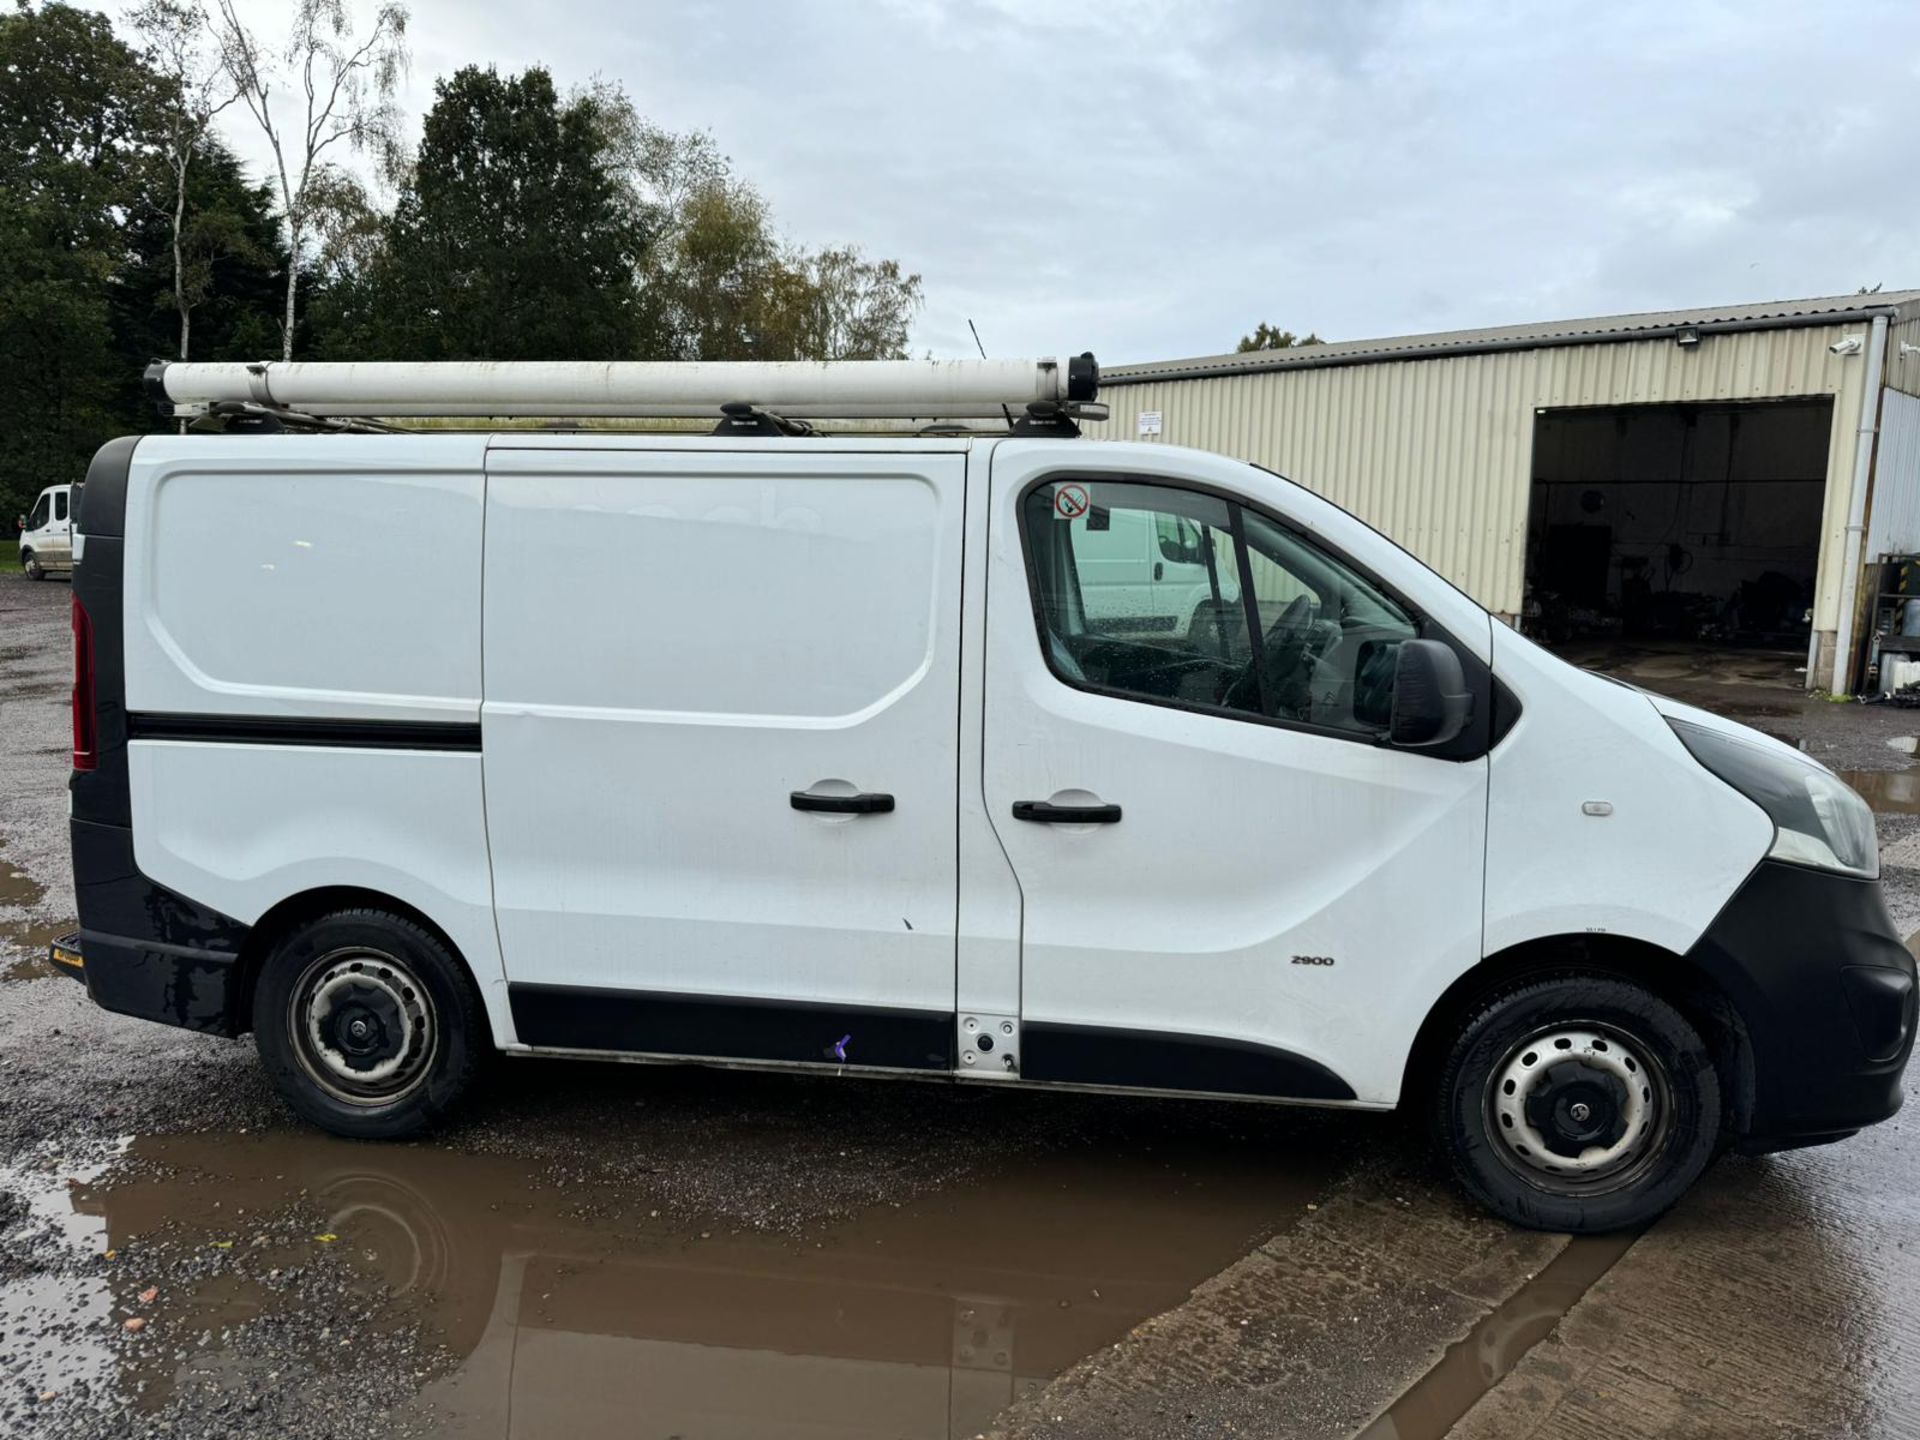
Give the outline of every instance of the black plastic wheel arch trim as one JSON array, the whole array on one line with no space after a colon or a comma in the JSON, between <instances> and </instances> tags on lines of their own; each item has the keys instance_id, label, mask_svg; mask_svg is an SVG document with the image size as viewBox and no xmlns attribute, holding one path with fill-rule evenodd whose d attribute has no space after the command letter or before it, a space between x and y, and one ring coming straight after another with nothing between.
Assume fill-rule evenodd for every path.
<instances>
[{"instance_id":1,"label":"black plastic wheel arch trim","mask_svg":"<svg viewBox=\"0 0 1920 1440\"><path fill-rule=\"evenodd\" d=\"M716 1059L949 1071L954 1063L956 1017L952 1011L530 983L509 983L509 1003L518 1040L532 1046Z\"/></svg>"}]
</instances>

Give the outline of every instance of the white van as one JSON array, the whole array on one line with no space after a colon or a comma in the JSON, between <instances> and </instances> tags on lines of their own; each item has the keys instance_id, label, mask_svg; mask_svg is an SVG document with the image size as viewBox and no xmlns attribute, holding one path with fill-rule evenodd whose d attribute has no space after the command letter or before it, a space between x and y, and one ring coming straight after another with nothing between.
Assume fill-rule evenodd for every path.
<instances>
[{"instance_id":1,"label":"white van","mask_svg":"<svg viewBox=\"0 0 1920 1440\"><path fill-rule=\"evenodd\" d=\"M71 571L73 518L70 512L73 486L55 485L42 490L30 512L18 519L19 537L19 556L23 572L29 579L40 580L49 574Z\"/></svg>"},{"instance_id":2,"label":"white van","mask_svg":"<svg viewBox=\"0 0 1920 1440\"><path fill-rule=\"evenodd\" d=\"M1518 1223L1584 1232L1642 1223L1675 1200L1723 1146L1770 1150L1836 1139L1894 1114L1915 1024L1915 967L1881 900L1873 818L1859 797L1808 757L1742 726L1568 666L1520 636L1368 525L1279 476L1211 453L1073 438L1057 404L1019 433L820 436L762 414L737 414L716 433L313 433L313 415L443 413L656 413L608 396L607 366L570 393L563 367L165 366L163 397L300 433L158 435L109 443L91 465L80 514L72 838L81 933L55 950L105 1008L225 1035L252 1030L272 1078L299 1115L345 1136L408 1136L438 1121L498 1051L1290 1102L1424 1115L1473 1195ZM1087 574L1114 534L1181 535L1181 583L1219 624ZM942 380L942 367L804 367L833 395ZM1087 402L1091 366L1040 364L1037 390ZM798 400L748 366L714 393ZM952 386L921 413L956 414Z\"/></svg>"}]
</instances>

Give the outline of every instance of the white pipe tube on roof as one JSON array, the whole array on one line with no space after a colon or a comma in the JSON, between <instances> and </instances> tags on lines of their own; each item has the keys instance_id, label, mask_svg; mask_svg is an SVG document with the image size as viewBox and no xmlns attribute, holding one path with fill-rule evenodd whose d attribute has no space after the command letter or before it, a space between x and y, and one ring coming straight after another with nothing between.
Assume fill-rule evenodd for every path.
<instances>
[{"instance_id":1,"label":"white pipe tube on roof","mask_svg":"<svg viewBox=\"0 0 1920 1440\"><path fill-rule=\"evenodd\" d=\"M1092 400L1097 390L1097 366L1090 355L1070 359L733 362L164 363L148 370L148 392L157 403L192 411L221 402L254 402L326 417L717 417L723 404L740 403L790 418L923 419L1002 418L1008 409L1021 414L1029 403Z\"/></svg>"},{"instance_id":2,"label":"white pipe tube on roof","mask_svg":"<svg viewBox=\"0 0 1920 1440\"><path fill-rule=\"evenodd\" d=\"M1842 573L1842 588L1834 657L1829 690L1835 696L1851 694L1852 668L1851 664L1867 508L1877 431L1888 323L1885 314L1875 315L1866 352L1865 382L1858 425Z\"/></svg>"}]
</instances>

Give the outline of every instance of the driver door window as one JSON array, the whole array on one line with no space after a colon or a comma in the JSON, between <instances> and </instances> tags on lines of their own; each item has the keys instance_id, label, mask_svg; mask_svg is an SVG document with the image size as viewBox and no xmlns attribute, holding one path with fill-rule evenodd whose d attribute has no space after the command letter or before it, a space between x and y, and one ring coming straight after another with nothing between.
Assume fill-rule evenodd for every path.
<instances>
[{"instance_id":1,"label":"driver door window","mask_svg":"<svg viewBox=\"0 0 1920 1440\"><path fill-rule=\"evenodd\" d=\"M1397 646L1419 632L1412 615L1362 576L1293 532L1252 511L1214 496L1143 483L1063 480L1038 485L1024 501L1023 526L1044 653L1057 676L1071 684L1127 698L1374 737L1388 726ZM1154 537L1137 573L1108 563L1120 534Z\"/></svg>"}]
</instances>

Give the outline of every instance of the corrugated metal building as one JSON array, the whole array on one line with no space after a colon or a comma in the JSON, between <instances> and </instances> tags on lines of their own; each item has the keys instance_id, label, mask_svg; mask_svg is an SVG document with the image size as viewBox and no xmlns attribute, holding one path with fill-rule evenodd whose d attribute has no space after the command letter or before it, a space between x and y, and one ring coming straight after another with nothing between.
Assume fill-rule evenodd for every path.
<instances>
[{"instance_id":1,"label":"corrugated metal building","mask_svg":"<svg viewBox=\"0 0 1920 1440\"><path fill-rule=\"evenodd\" d=\"M1808 684L1846 691L1865 653L1872 585L1861 582L1867 560L1920 551L1920 398L1920 321L1920 290L1628 315L1105 368L1101 388L1113 417L1089 433L1197 446L1258 462L1325 494L1396 539L1493 610L1528 627L1591 623L1724 638L1763 634L1785 644L1788 613L1810 660Z\"/></svg>"}]
</instances>

